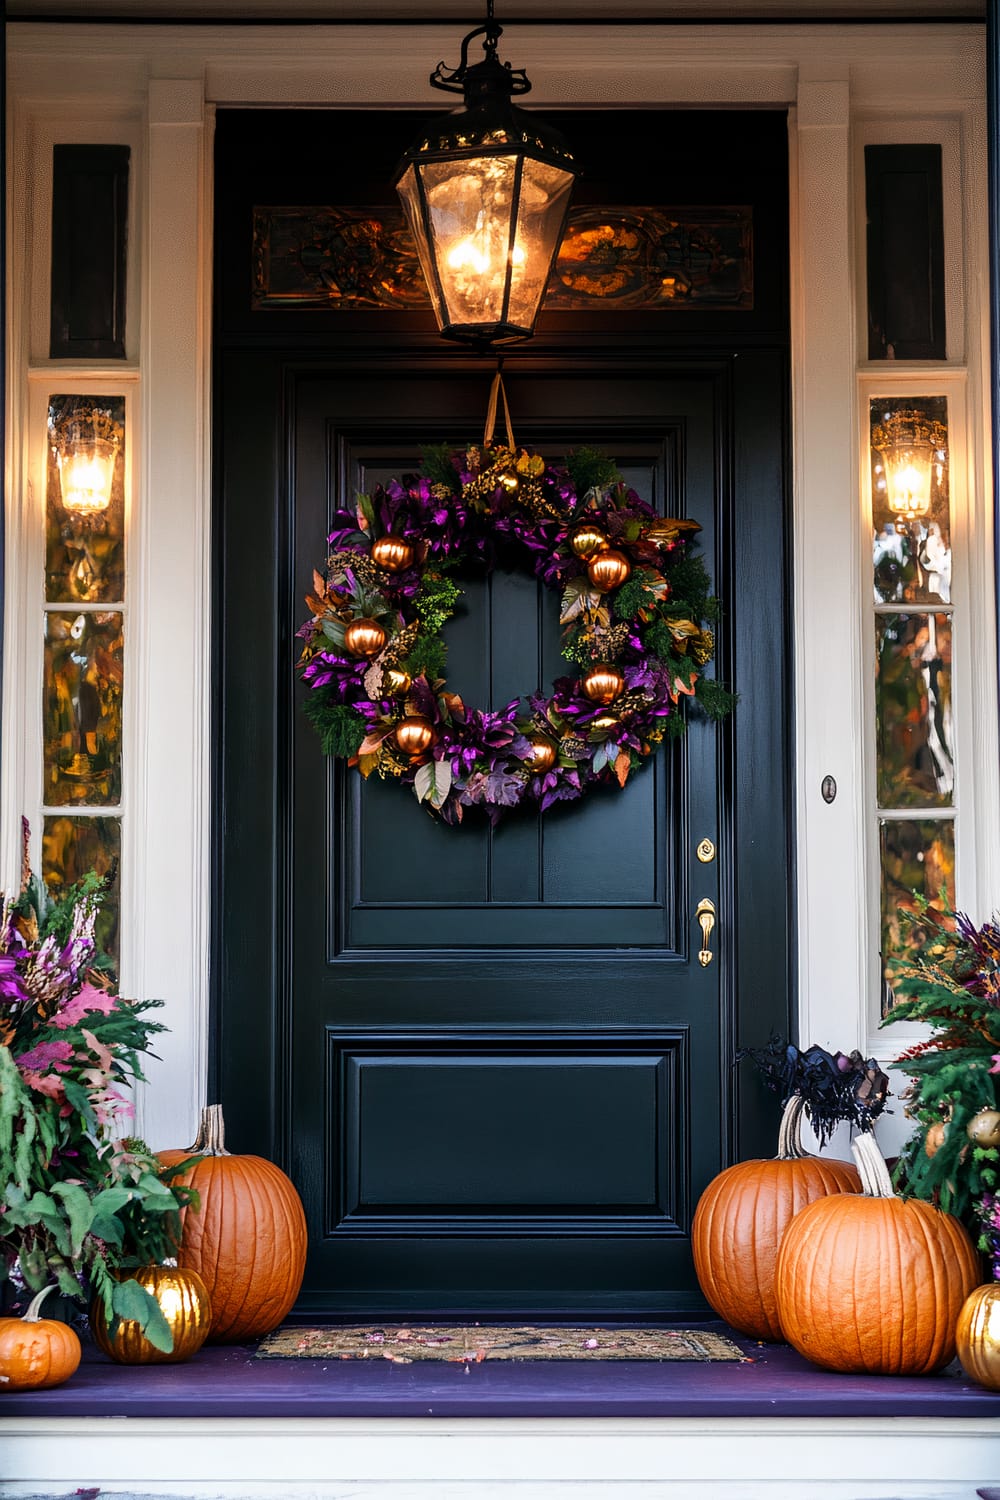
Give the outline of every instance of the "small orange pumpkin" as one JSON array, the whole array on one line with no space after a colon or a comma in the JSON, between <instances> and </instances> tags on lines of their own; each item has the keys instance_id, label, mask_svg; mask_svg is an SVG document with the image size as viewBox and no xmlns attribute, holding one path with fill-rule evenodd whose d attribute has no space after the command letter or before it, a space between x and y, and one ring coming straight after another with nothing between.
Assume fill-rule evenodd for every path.
<instances>
[{"instance_id":1,"label":"small orange pumpkin","mask_svg":"<svg viewBox=\"0 0 1000 1500\"><path fill-rule=\"evenodd\" d=\"M980 1280L978 1255L961 1221L922 1200L896 1197L884 1161L872 1134L862 1134L851 1146L862 1180L863 1194L838 1194L804 1207L787 1228L778 1255L775 1283L781 1327L786 1340L807 1358L825 1368L843 1372L906 1375L930 1374L943 1368L956 1354L956 1324L964 1302Z\"/></svg>"},{"instance_id":2,"label":"small orange pumpkin","mask_svg":"<svg viewBox=\"0 0 1000 1500\"><path fill-rule=\"evenodd\" d=\"M101 1300L95 1299L90 1312L91 1331L98 1346L109 1357L122 1364L178 1363L189 1358L200 1349L208 1334L211 1323L211 1306L206 1287L196 1272L177 1266L150 1265L118 1273L121 1281L133 1279L156 1299L173 1337L173 1348L168 1352L157 1348L146 1336L140 1323L119 1317L113 1334Z\"/></svg>"},{"instance_id":3,"label":"small orange pumpkin","mask_svg":"<svg viewBox=\"0 0 1000 1500\"><path fill-rule=\"evenodd\" d=\"M74 1374L79 1365L82 1351L79 1338L73 1329L59 1320L43 1318L38 1314L41 1303L54 1288L50 1285L35 1295L22 1318L0 1317L0 1391L10 1391L48 1388L62 1384Z\"/></svg>"},{"instance_id":4,"label":"small orange pumpkin","mask_svg":"<svg viewBox=\"0 0 1000 1500\"><path fill-rule=\"evenodd\" d=\"M958 1357L966 1374L990 1390L1000 1391L1000 1283L991 1282L975 1288L962 1306L956 1329L956 1341Z\"/></svg>"},{"instance_id":5,"label":"small orange pumpkin","mask_svg":"<svg viewBox=\"0 0 1000 1500\"><path fill-rule=\"evenodd\" d=\"M182 1236L177 1257L180 1266L195 1271L204 1283L211 1301L212 1318L209 1342L235 1342L260 1336L276 1328L295 1302L304 1274L308 1232L301 1201L291 1180L273 1163L257 1156L231 1154L225 1150L225 1130L221 1107L215 1104L204 1109L198 1138L190 1150L160 1152L160 1159L169 1166L195 1154L203 1158L182 1180L200 1195L200 1208L184 1210Z\"/></svg>"},{"instance_id":6,"label":"small orange pumpkin","mask_svg":"<svg viewBox=\"0 0 1000 1500\"><path fill-rule=\"evenodd\" d=\"M692 1246L697 1277L706 1300L731 1326L758 1339L776 1341L782 1338L774 1287L775 1264L782 1237L793 1216L814 1200L833 1194L858 1191L861 1183L856 1170L849 1162L807 1154L801 1142L801 1121L806 1101L794 1095L785 1106L779 1130L777 1158L769 1160L752 1160L735 1164L718 1175L701 1195L692 1224Z\"/></svg>"}]
</instances>

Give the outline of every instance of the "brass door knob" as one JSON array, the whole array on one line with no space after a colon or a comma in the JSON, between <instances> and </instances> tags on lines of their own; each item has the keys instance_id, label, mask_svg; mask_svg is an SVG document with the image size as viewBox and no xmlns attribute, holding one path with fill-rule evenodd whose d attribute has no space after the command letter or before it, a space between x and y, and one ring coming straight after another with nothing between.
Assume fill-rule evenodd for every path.
<instances>
[{"instance_id":1,"label":"brass door knob","mask_svg":"<svg viewBox=\"0 0 1000 1500\"><path fill-rule=\"evenodd\" d=\"M700 925L702 934L702 946L698 955L699 961L702 967L706 967L712 962L713 954L710 945L711 938L716 922L716 908L713 902L708 898L703 898L699 903L696 909L696 915Z\"/></svg>"}]
</instances>

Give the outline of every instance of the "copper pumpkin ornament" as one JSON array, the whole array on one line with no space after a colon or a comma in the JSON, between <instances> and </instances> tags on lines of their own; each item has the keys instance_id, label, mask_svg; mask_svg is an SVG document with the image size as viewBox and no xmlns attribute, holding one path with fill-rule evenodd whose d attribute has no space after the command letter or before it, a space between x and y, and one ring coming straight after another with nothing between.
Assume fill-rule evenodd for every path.
<instances>
[{"instance_id":1,"label":"copper pumpkin ornament","mask_svg":"<svg viewBox=\"0 0 1000 1500\"><path fill-rule=\"evenodd\" d=\"M573 532L570 537L570 546L575 555L584 559L588 559L609 548L608 538L597 525L590 523L584 523Z\"/></svg>"},{"instance_id":2,"label":"copper pumpkin ornament","mask_svg":"<svg viewBox=\"0 0 1000 1500\"><path fill-rule=\"evenodd\" d=\"M91 1331L99 1348L118 1363L133 1364L178 1363L190 1358L201 1348L210 1331L212 1316L209 1294L200 1276L195 1271L178 1266L151 1265L118 1273L121 1281L133 1279L155 1298L173 1337L173 1348L165 1352L151 1343L137 1321L119 1318L113 1332L107 1319L102 1302L95 1300L91 1307Z\"/></svg>"},{"instance_id":3,"label":"copper pumpkin ornament","mask_svg":"<svg viewBox=\"0 0 1000 1500\"><path fill-rule=\"evenodd\" d=\"M625 554L613 549L607 549L592 557L588 564L588 574L593 585L602 593L610 591L622 585L630 577L631 565Z\"/></svg>"},{"instance_id":4,"label":"copper pumpkin ornament","mask_svg":"<svg viewBox=\"0 0 1000 1500\"><path fill-rule=\"evenodd\" d=\"M237 1342L269 1333L286 1316L298 1295L304 1273L307 1247L307 1228L303 1207L293 1183L277 1165L258 1156L231 1154L225 1148L225 1126L220 1105L205 1108L197 1140L188 1150L158 1153L165 1165L175 1164L194 1154L203 1157L182 1180L200 1194L199 1210L185 1209L178 1264L196 1271L207 1288L212 1306L211 1342Z\"/></svg>"},{"instance_id":5,"label":"copper pumpkin ornament","mask_svg":"<svg viewBox=\"0 0 1000 1500\"><path fill-rule=\"evenodd\" d=\"M412 756L422 754L433 745L437 737L434 727L426 718L418 715L412 715L403 718L395 728L395 737L400 749L406 754Z\"/></svg>"},{"instance_id":6,"label":"copper pumpkin ornament","mask_svg":"<svg viewBox=\"0 0 1000 1500\"><path fill-rule=\"evenodd\" d=\"M370 658L376 656L386 644L387 636L385 628L375 620L368 618L360 618L350 622L345 628L344 637L346 649L353 655L364 658Z\"/></svg>"},{"instance_id":7,"label":"copper pumpkin ornament","mask_svg":"<svg viewBox=\"0 0 1000 1500\"><path fill-rule=\"evenodd\" d=\"M590 668L581 679L581 688L585 696L595 703L610 704L622 693L625 684L623 674L613 665L599 663Z\"/></svg>"},{"instance_id":8,"label":"copper pumpkin ornament","mask_svg":"<svg viewBox=\"0 0 1000 1500\"><path fill-rule=\"evenodd\" d=\"M411 566L415 555L413 546L400 536L390 533L374 541L371 550L371 556L375 564L386 571L394 573L402 571Z\"/></svg>"},{"instance_id":9,"label":"copper pumpkin ornament","mask_svg":"<svg viewBox=\"0 0 1000 1500\"><path fill-rule=\"evenodd\" d=\"M973 1290L963 1305L959 1315L956 1330L957 1353L965 1374L992 1391L1000 1391L1000 1283L990 1282Z\"/></svg>"},{"instance_id":10,"label":"copper pumpkin ornament","mask_svg":"<svg viewBox=\"0 0 1000 1500\"><path fill-rule=\"evenodd\" d=\"M527 736L532 749L531 756L525 763L530 771L536 774L542 774L548 771L554 765L557 755L556 747L552 740L545 736L539 734Z\"/></svg>"}]
</instances>

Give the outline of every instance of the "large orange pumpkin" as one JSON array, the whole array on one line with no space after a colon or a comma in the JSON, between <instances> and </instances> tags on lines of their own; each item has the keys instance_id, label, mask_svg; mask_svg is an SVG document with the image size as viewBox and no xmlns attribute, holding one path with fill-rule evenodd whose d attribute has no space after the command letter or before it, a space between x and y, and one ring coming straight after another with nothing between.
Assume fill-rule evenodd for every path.
<instances>
[{"instance_id":1,"label":"large orange pumpkin","mask_svg":"<svg viewBox=\"0 0 1000 1500\"><path fill-rule=\"evenodd\" d=\"M289 1178L274 1164L258 1156L229 1154L225 1149L224 1123L220 1105L205 1108L197 1141L186 1151L160 1152L160 1159L169 1166L193 1154L204 1158L182 1179L200 1194L199 1210L185 1209L178 1264L199 1274L209 1293L212 1314L209 1342L235 1342L263 1335L277 1326L295 1303L304 1273L307 1244L306 1220L299 1196Z\"/></svg>"},{"instance_id":2,"label":"large orange pumpkin","mask_svg":"<svg viewBox=\"0 0 1000 1500\"><path fill-rule=\"evenodd\" d=\"M948 1364L956 1352L955 1330L960 1310L981 1277L978 1256L962 1223L923 1200L897 1198L874 1137L864 1133L852 1145L864 1188L862 1195L842 1194L810 1204L789 1225L779 1251L775 1282L781 1327L788 1342L813 1363L841 1372L913 1375L933 1373Z\"/></svg>"},{"instance_id":3,"label":"large orange pumpkin","mask_svg":"<svg viewBox=\"0 0 1000 1500\"><path fill-rule=\"evenodd\" d=\"M800 1134L804 1100L794 1095L786 1104L779 1131L777 1158L740 1162L723 1171L709 1185L700 1198L692 1225L692 1245L696 1272L703 1293L712 1308L733 1327L756 1338L775 1341L782 1337L774 1290L774 1271L778 1248L788 1223L805 1205L830 1194L859 1191L858 1171L849 1163L810 1155L802 1146Z\"/></svg>"},{"instance_id":4,"label":"large orange pumpkin","mask_svg":"<svg viewBox=\"0 0 1000 1500\"><path fill-rule=\"evenodd\" d=\"M22 1317L0 1317L0 1391L10 1391L47 1388L62 1384L75 1373L81 1358L81 1344L76 1332L66 1324L55 1319L42 1318L39 1313L41 1302L54 1288L49 1285L35 1296Z\"/></svg>"}]
</instances>

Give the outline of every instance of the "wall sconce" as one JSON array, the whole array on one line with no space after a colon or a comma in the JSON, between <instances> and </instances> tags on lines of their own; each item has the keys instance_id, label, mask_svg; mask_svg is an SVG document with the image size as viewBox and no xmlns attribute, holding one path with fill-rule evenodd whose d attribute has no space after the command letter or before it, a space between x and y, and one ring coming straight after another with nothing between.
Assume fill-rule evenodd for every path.
<instances>
[{"instance_id":1,"label":"wall sconce","mask_svg":"<svg viewBox=\"0 0 1000 1500\"><path fill-rule=\"evenodd\" d=\"M442 337L484 346L530 338L565 227L573 181L579 173L562 135L511 103L512 96L525 94L532 88L523 70L497 60L497 43L503 29L493 20L493 0L487 0L487 23L463 38L459 67L450 71L440 62L429 78L433 88L464 95L464 107L433 121L404 154L395 183L413 236ZM469 65L468 56L471 41L483 36L484 61Z\"/></svg>"},{"instance_id":2,"label":"wall sconce","mask_svg":"<svg viewBox=\"0 0 1000 1500\"><path fill-rule=\"evenodd\" d=\"M885 501L897 518L897 531L906 532L912 523L927 515L931 508L933 482L941 483L947 459L947 430L943 424L914 409L902 409L885 413L882 422L872 425L871 442L881 459L881 465L875 465L876 483L885 493Z\"/></svg>"},{"instance_id":3,"label":"wall sconce","mask_svg":"<svg viewBox=\"0 0 1000 1500\"><path fill-rule=\"evenodd\" d=\"M123 430L110 410L92 403L81 403L72 398L60 412L50 409L49 436L58 471L62 503L70 518L81 523L94 523L110 506L115 475L115 467L122 444Z\"/></svg>"}]
</instances>

